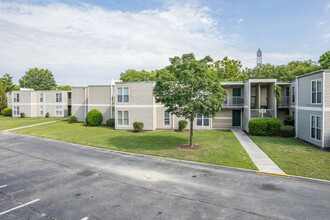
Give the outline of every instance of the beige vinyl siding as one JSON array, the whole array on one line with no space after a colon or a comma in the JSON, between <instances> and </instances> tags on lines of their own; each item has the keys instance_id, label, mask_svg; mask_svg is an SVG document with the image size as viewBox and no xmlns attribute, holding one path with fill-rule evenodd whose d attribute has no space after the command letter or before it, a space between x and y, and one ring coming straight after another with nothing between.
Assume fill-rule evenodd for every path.
<instances>
[{"instance_id":1,"label":"beige vinyl siding","mask_svg":"<svg viewBox=\"0 0 330 220\"><path fill-rule=\"evenodd\" d=\"M104 105L110 105L111 103L111 87L109 86L90 86L92 87L88 87L88 95L89 105L95 105L99 104Z\"/></svg>"},{"instance_id":2,"label":"beige vinyl siding","mask_svg":"<svg viewBox=\"0 0 330 220\"><path fill-rule=\"evenodd\" d=\"M103 119L102 124L106 124L106 120L110 119L111 115L111 110L110 106L96 106L98 105L92 106L94 105L90 106L89 104L87 113L92 110L95 109L101 112L103 117Z\"/></svg>"},{"instance_id":3,"label":"beige vinyl siding","mask_svg":"<svg viewBox=\"0 0 330 220\"><path fill-rule=\"evenodd\" d=\"M300 110L299 111L298 125L299 127L298 134L298 138L304 140L321 147L322 146L322 142L310 138L311 133L311 125L310 121L311 115L315 115L320 116L322 117L322 113L323 112L319 111Z\"/></svg>"},{"instance_id":4,"label":"beige vinyl siding","mask_svg":"<svg viewBox=\"0 0 330 220\"><path fill-rule=\"evenodd\" d=\"M250 118L250 83L248 80L245 84L244 89L244 103L243 120L243 127L248 133L248 125Z\"/></svg>"},{"instance_id":5,"label":"beige vinyl siding","mask_svg":"<svg viewBox=\"0 0 330 220\"><path fill-rule=\"evenodd\" d=\"M146 108L140 107L122 107L118 108L117 106L115 116L116 114L115 123L115 129L120 130L133 130L133 123L136 121L143 122L144 124L144 129L142 130L152 130L156 129L153 126L153 108L151 107ZM123 126L125 125L118 126L118 111L129 111L129 126Z\"/></svg>"},{"instance_id":6,"label":"beige vinyl siding","mask_svg":"<svg viewBox=\"0 0 330 220\"><path fill-rule=\"evenodd\" d=\"M298 82L299 84L299 93L297 99L298 97L298 102L299 106L314 107L322 107L322 104L311 104L311 80L320 79L322 79L323 73L319 73L317 74L307 75L307 76L299 78ZM323 100L322 101L323 103Z\"/></svg>"},{"instance_id":7,"label":"beige vinyl siding","mask_svg":"<svg viewBox=\"0 0 330 220\"><path fill-rule=\"evenodd\" d=\"M78 122L85 122L85 111L87 114L87 108L85 105L85 87L73 87L72 90L71 101L72 99L72 115L76 116ZM86 90L86 94L87 96L87 92ZM87 97L86 100L87 102Z\"/></svg>"},{"instance_id":8,"label":"beige vinyl siding","mask_svg":"<svg viewBox=\"0 0 330 220\"><path fill-rule=\"evenodd\" d=\"M157 126L156 124L156 129L162 129L171 130L173 125L173 120L172 120L173 118L171 114L169 115L170 121L170 125L165 125L164 122L164 113L166 109L165 107L157 107L156 110L156 120Z\"/></svg>"},{"instance_id":9,"label":"beige vinyl siding","mask_svg":"<svg viewBox=\"0 0 330 220\"><path fill-rule=\"evenodd\" d=\"M231 129L232 127L232 109L224 109L218 112L217 111L215 118L212 119L212 129Z\"/></svg>"},{"instance_id":10,"label":"beige vinyl siding","mask_svg":"<svg viewBox=\"0 0 330 220\"><path fill-rule=\"evenodd\" d=\"M325 111L324 114L324 121L323 119L324 127L324 148L330 148L330 111Z\"/></svg>"},{"instance_id":11,"label":"beige vinyl siding","mask_svg":"<svg viewBox=\"0 0 330 220\"><path fill-rule=\"evenodd\" d=\"M324 103L325 101L325 106L326 108L330 108L330 72L324 72L325 78L324 76L325 80L325 83L324 81L325 87L324 96L325 98ZM329 122L330 124L330 121Z\"/></svg>"},{"instance_id":12,"label":"beige vinyl siding","mask_svg":"<svg viewBox=\"0 0 330 220\"><path fill-rule=\"evenodd\" d=\"M116 88L115 92L116 98L116 104L119 105L153 105L153 89L154 83L116 83ZM129 101L128 103L124 102L118 102L117 98L117 94L118 88L123 88L128 86L129 90Z\"/></svg>"}]
</instances>

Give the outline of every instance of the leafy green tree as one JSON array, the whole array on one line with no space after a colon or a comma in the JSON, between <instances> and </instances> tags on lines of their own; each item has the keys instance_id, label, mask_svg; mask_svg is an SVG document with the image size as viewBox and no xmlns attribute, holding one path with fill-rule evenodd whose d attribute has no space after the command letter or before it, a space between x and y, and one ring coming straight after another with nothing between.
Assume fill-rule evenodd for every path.
<instances>
[{"instance_id":1,"label":"leafy green tree","mask_svg":"<svg viewBox=\"0 0 330 220\"><path fill-rule=\"evenodd\" d=\"M29 69L26 73L19 81L21 87L29 88L33 88L35 90L51 90L52 88L57 86L53 75L52 72L47 69L43 69L33 68L34 69Z\"/></svg>"},{"instance_id":2,"label":"leafy green tree","mask_svg":"<svg viewBox=\"0 0 330 220\"><path fill-rule=\"evenodd\" d=\"M2 80L0 80L0 112L5 108L7 107L7 102L6 91L7 87L4 84Z\"/></svg>"},{"instance_id":3,"label":"leafy green tree","mask_svg":"<svg viewBox=\"0 0 330 220\"><path fill-rule=\"evenodd\" d=\"M70 91L71 90L71 86L69 85L65 85L63 86L58 86L51 89L54 90L65 90Z\"/></svg>"},{"instance_id":4,"label":"leafy green tree","mask_svg":"<svg viewBox=\"0 0 330 220\"><path fill-rule=\"evenodd\" d=\"M330 51L328 51L326 52L320 56L320 57L319 61L318 61L322 69L330 69Z\"/></svg>"},{"instance_id":5,"label":"leafy green tree","mask_svg":"<svg viewBox=\"0 0 330 220\"><path fill-rule=\"evenodd\" d=\"M171 65L163 69L158 71L156 78L156 84L153 91L156 101L161 103L166 107L168 112L177 116L178 117L184 117L190 121L190 146L193 147L193 124L194 120L199 113L210 117L214 117L216 113L220 110L227 96L227 92L221 87L219 78L210 72L209 69L213 61L211 57L207 56L204 59L196 60L194 54L190 54L184 54L181 58L179 57L170 58Z\"/></svg>"},{"instance_id":6,"label":"leafy green tree","mask_svg":"<svg viewBox=\"0 0 330 220\"><path fill-rule=\"evenodd\" d=\"M146 81L155 81L156 73L156 71L148 72L144 70L140 71L135 70L131 69L129 69L122 73L120 75L120 79L125 82L129 82Z\"/></svg>"},{"instance_id":7,"label":"leafy green tree","mask_svg":"<svg viewBox=\"0 0 330 220\"><path fill-rule=\"evenodd\" d=\"M242 66L241 61L237 60L235 60L229 59L227 56L222 59L224 60L219 60L215 62L211 69L217 76L221 81L245 81L248 77L247 75L242 72Z\"/></svg>"},{"instance_id":8,"label":"leafy green tree","mask_svg":"<svg viewBox=\"0 0 330 220\"><path fill-rule=\"evenodd\" d=\"M6 73L6 75L5 73L1 79L0 79L2 82L5 87L6 85L6 92L10 92L13 91L13 90L15 86L12 80L13 77L9 75L11 74Z\"/></svg>"}]
</instances>

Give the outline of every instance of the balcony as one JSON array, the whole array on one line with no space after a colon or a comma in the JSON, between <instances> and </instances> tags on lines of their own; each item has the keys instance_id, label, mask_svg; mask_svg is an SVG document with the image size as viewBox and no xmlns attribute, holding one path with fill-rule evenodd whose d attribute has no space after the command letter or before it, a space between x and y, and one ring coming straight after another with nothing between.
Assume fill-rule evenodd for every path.
<instances>
[{"instance_id":1,"label":"balcony","mask_svg":"<svg viewBox=\"0 0 330 220\"><path fill-rule=\"evenodd\" d=\"M228 97L225 101L223 107L240 107L244 106L244 97L240 96L230 96L232 97Z\"/></svg>"},{"instance_id":2,"label":"balcony","mask_svg":"<svg viewBox=\"0 0 330 220\"><path fill-rule=\"evenodd\" d=\"M281 96L281 101L278 106L280 108L289 108L290 104L290 96Z\"/></svg>"},{"instance_id":3,"label":"balcony","mask_svg":"<svg viewBox=\"0 0 330 220\"><path fill-rule=\"evenodd\" d=\"M273 118L275 114L273 113L275 113L273 109L251 109L251 113L250 117L251 119L258 118Z\"/></svg>"}]
</instances>

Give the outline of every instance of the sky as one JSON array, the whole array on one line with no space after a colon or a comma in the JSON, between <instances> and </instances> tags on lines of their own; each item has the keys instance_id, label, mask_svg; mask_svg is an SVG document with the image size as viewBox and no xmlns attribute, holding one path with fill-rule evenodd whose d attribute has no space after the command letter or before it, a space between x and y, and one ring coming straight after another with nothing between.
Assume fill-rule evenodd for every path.
<instances>
[{"instance_id":1,"label":"sky","mask_svg":"<svg viewBox=\"0 0 330 220\"><path fill-rule=\"evenodd\" d=\"M256 63L256 53L259 47L263 53L263 63L270 63L276 65L285 64L293 60L310 60L317 61L322 54L330 49L330 0L192 0L188 1L172 0L120 0L116 1L96 0L28 0L14 1L0 0L0 76L7 73L13 76L16 84L29 68L37 67L51 70L58 84L63 85L81 86L99 84L109 84L111 78L120 79L120 73L128 69L145 70L149 71L163 68L169 64L169 58L193 52L198 60L209 55L215 60L220 60L227 56L232 59L240 60L244 67L254 67Z\"/></svg>"}]
</instances>

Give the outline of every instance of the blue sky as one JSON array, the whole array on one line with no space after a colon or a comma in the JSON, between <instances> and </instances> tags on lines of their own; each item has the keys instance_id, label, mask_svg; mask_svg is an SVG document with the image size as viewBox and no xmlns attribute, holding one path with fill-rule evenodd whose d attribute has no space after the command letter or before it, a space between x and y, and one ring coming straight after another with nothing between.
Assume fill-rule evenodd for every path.
<instances>
[{"instance_id":1,"label":"blue sky","mask_svg":"<svg viewBox=\"0 0 330 220\"><path fill-rule=\"evenodd\" d=\"M159 69L169 64L168 58L192 52L199 58L209 55L215 59L221 59L225 56L235 59L241 60L244 67L254 67L256 62L256 51L260 47L263 53L263 63L282 64L295 60L302 60L311 59L317 61L320 55L330 49L330 0L242 0L174 1L170 0L156 1L133 0L129 1L107 1L95 0L75 1L61 0L40 1L36 0L24 1L10 1L0 0L0 75L8 73L14 76L14 81L17 82L27 69L35 67L50 69L54 74L58 84L84 85L93 84L108 84L111 78L119 78L120 73L127 69L150 70Z\"/></svg>"}]
</instances>

